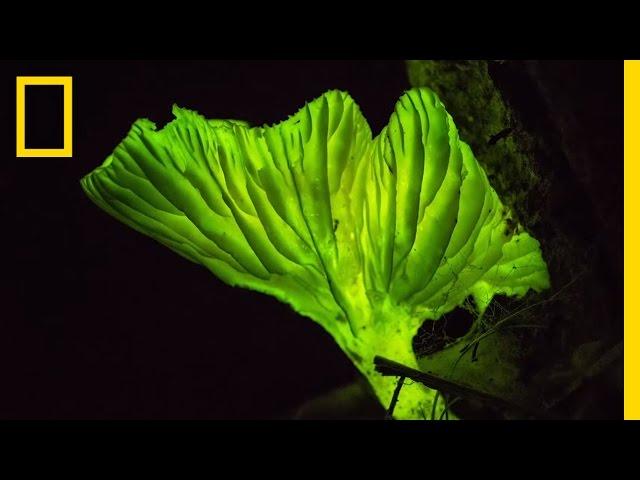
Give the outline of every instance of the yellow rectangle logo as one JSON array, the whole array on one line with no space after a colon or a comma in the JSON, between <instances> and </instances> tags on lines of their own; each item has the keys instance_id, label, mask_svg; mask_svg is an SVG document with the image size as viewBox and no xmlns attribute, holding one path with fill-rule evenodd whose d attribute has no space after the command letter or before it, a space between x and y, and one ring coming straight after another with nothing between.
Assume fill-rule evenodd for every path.
<instances>
[{"instance_id":1,"label":"yellow rectangle logo","mask_svg":"<svg viewBox=\"0 0 640 480\"><path fill-rule=\"evenodd\" d=\"M68 76L63 77L57 76L18 76L16 79L16 153L17 157L72 157L72 77ZM26 86L41 85L63 86L63 101L64 109L63 118L64 124L63 137L64 139L63 148L59 149L39 149L26 148L25 137L25 94Z\"/></svg>"}]
</instances>

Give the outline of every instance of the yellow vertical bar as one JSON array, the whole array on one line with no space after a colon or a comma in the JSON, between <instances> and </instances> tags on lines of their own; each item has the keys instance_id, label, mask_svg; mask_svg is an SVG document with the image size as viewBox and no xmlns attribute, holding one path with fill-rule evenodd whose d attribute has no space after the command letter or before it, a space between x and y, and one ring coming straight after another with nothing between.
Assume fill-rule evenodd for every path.
<instances>
[{"instance_id":1,"label":"yellow vertical bar","mask_svg":"<svg viewBox=\"0 0 640 480\"><path fill-rule=\"evenodd\" d=\"M63 96L64 98L64 141L63 148L65 156L72 156L72 100L73 96L72 91L72 77L65 79Z\"/></svg>"},{"instance_id":2,"label":"yellow vertical bar","mask_svg":"<svg viewBox=\"0 0 640 480\"><path fill-rule=\"evenodd\" d=\"M640 269L640 241L638 215L640 215L640 190L636 184L639 179L640 142L640 61L634 60L624 62L624 136L625 140L624 169L624 318L624 419L640 419L640 392L638 379L640 372L640 323L640 302L638 289L640 285L638 281Z\"/></svg>"},{"instance_id":3,"label":"yellow vertical bar","mask_svg":"<svg viewBox=\"0 0 640 480\"><path fill-rule=\"evenodd\" d=\"M16 156L20 156L24 154L25 147L25 83L23 77L17 77L16 80Z\"/></svg>"}]
</instances>

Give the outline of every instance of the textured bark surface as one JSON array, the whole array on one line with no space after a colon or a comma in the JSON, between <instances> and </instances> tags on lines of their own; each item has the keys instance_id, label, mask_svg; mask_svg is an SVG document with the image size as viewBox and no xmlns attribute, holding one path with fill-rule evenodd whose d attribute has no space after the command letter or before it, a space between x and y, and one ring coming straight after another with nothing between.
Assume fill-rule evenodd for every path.
<instances>
[{"instance_id":1,"label":"textured bark surface","mask_svg":"<svg viewBox=\"0 0 640 480\"><path fill-rule=\"evenodd\" d=\"M493 186L526 229L539 239L551 273L552 290L540 295L528 295L522 303L497 298L493 313L476 322L468 333L435 353L429 352L428 341L417 342L423 350L422 368L490 393L545 408L557 415L572 418L622 418L622 167L622 66L621 62L527 61L408 61L407 66L411 86L428 86L438 93L489 176ZM505 412L487 410L486 406L463 401L456 404L461 417L505 416ZM460 355L460 349L499 324L499 328ZM434 327L425 324L425 333Z\"/></svg>"}]
</instances>

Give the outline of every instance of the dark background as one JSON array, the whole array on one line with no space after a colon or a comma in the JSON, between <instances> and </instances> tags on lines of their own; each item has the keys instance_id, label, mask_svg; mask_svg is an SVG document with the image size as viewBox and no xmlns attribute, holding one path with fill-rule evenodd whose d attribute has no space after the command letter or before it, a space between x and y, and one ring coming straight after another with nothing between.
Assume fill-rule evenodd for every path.
<instances>
[{"instance_id":1,"label":"dark background","mask_svg":"<svg viewBox=\"0 0 640 480\"><path fill-rule=\"evenodd\" d=\"M160 126L171 120L172 103L196 110L209 118L239 118L255 124L279 122L328 89L345 89L353 95L376 134L386 123L397 99L409 86L403 61L187 61L183 62L141 61L5 62L0 68L0 124L2 133L0 171L1 242L2 246L0 332L0 418L274 418L287 416L303 402L356 379L357 372L324 329L269 296L226 286L202 267L189 262L163 246L121 224L92 204L80 188L79 179L101 164L137 118L148 117ZM72 75L74 92L74 158L15 158L15 77L19 75ZM53 136L39 128L42 142Z\"/></svg>"},{"instance_id":2,"label":"dark background","mask_svg":"<svg viewBox=\"0 0 640 480\"><path fill-rule=\"evenodd\" d=\"M60 85L26 85L25 90L24 106L25 116L25 148L30 149L46 148L59 149L64 148L64 88Z\"/></svg>"},{"instance_id":3,"label":"dark background","mask_svg":"<svg viewBox=\"0 0 640 480\"><path fill-rule=\"evenodd\" d=\"M196 110L208 118L237 118L257 124L278 122L330 88L348 90L360 106L375 135L385 125L400 94L410 87L404 61L75 61L3 62L0 68L0 219L0 251L4 257L0 270L0 418L172 418L286 418L303 403L358 378L356 370L324 329L269 296L226 286L206 270L113 219L89 201L80 187L79 179L101 164L138 118L147 117L160 126L171 120L172 103ZM537 78L541 78L553 105L546 106L529 78L520 78L522 64L493 64L492 76L509 102L530 121L526 129L556 145L560 140L549 139L559 131L573 154L563 174L561 154L548 155L547 171L556 172L552 213L576 235L593 236L601 216L612 219L602 235L613 277L593 283L605 293L609 314L601 320L621 329L622 215L621 201L622 147L622 79L620 62L540 62ZM74 76L74 158L15 158L15 77L19 75ZM41 121L34 138L45 143L61 134L42 128L48 121L41 107L57 100L44 98L30 106ZM595 206L587 208L567 180L583 182ZM596 262L594 256L585 250L586 263ZM557 112L571 112L570 122ZM578 301L592 295L585 288ZM545 155L536 157L544 168Z\"/></svg>"}]
</instances>

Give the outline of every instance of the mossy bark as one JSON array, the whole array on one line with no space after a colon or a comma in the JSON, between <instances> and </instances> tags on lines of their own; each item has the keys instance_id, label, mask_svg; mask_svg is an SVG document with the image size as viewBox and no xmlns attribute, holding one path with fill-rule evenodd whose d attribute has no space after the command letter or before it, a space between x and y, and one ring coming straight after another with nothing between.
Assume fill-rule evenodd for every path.
<instances>
[{"instance_id":1,"label":"mossy bark","mask_svg":"<svg viewBox=\"0 0 640 480\"><path fill-rule=\"evenodd\" d=\"M459 128L461 138L469 143L503 202L511 209L517 221L539 239L551 273L552 290L539 295L528 294L523 303L504 298L496 299L489 315L475 323L468 335L439 351L421 358L421 368L512 400L554 410L557 415L578 418L620 418L622 414L621 356L622 324L622 203L621 199L622 163L622 114L621 65L604 62L473 61L414 60L406 62L411 87L426 86L436 91ZM514 316L507 326L523 328L500 330L480 342L477 349L460 358L460 348L500 320L524 307L529 309ZM457 406L462 417L489 415L478 406L462 402ZM491 412L503 419L511 412Z\"/></svg>"}]
</instances>

